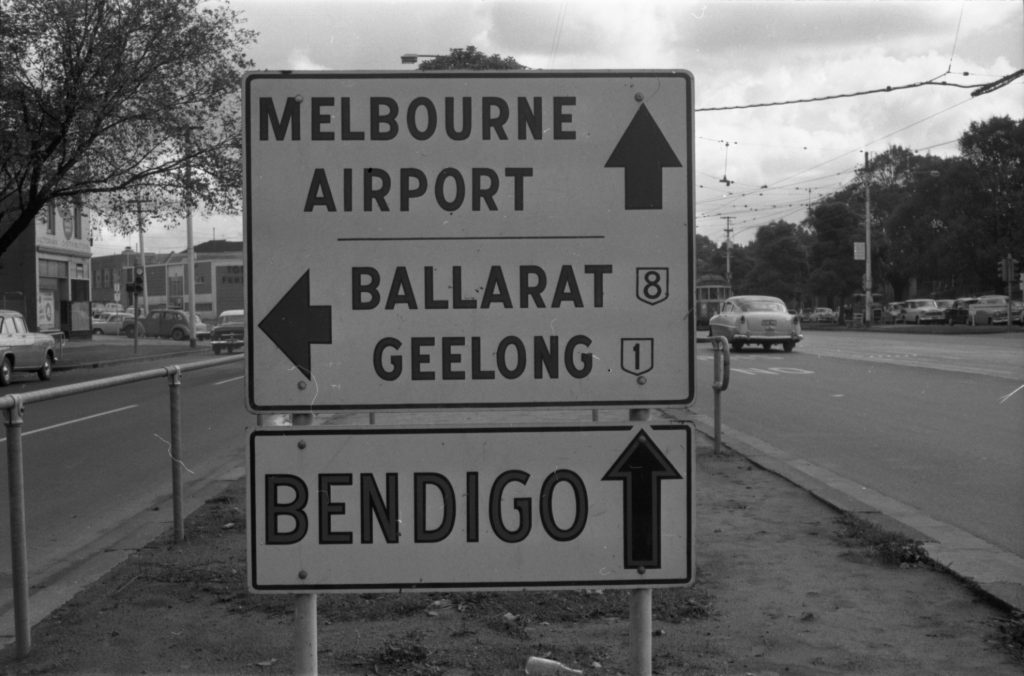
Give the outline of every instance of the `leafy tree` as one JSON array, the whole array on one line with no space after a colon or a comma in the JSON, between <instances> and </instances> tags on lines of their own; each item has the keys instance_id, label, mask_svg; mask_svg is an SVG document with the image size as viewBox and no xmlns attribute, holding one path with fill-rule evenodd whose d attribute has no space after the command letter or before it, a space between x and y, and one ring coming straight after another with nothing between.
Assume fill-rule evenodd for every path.
<instances>
[{"instance_id":1,"label":"leafy tree","mask_svg":"<svg viewBox=\"0 0 1024 676\"><path fill-rule=\"evenodd\" d=\"M747 293L757 293L776 296L781 298L791 305L798 304L802 294L808 269L807 252L796 225L779 220L763 227L758 230L754 240L749 246L749 252L753 260L753 266L744 274L743 287Z\"/></svg>"},{"instance_id":2,"label":"leafy tree","mask_svg":"<svg viewBox=\"0 0 1024 676\"><path fill-rule=\"evenodd\" d=\"M809 223L815 238L809 253L810 273L808 279L808 288L812 294L828 298L830 307L838 307L846 297L862 290L863 263L853 259L853 242L863 240L863 228L861 216L845 203L838 201L830 201L818 205L813 208L809 217Z\"/></svg>"},{"instance_id":3,"label":"leafy tree","mask_svg":"<svg viewBox=\"0 0 1024 676\"><path fill-rule=\"evenodd\" d=\"M985 122L973 122L960 139L960 149L966 163L977 172L977 199L973 201L975 224L980 230L986 248L984 261L978 261L977 273L1000 288L995 269L997 260L1008 253L1020 260L1024 255L1024 166L1024 120L1014 120L1006 116L992 118Z\"/></svg>"},{"instance_id":4,"label":"leafy tree","mask_svg":"<svg viewBox=\"0 0 1024 676\"><path fill-rule=\"evenodd\" d=\"M464 48L451 48L449 55L436 57L419 63L418 69L422 71L449 70L524 70L526 66L521 65L512 57L502 57L498 54L486 55L471 45Z\"/></svg>"},{"instance_id":5,"label":"leafy tree","mask_svg":"<svg viewBox=\"0 0 1024 676\"><path fill-rule=\"evenodd\" d=\"M4 253L48 203L81 200L111 216L132 209L129 200L145 191L156 207L171 213L201 203L212 209L229 210L237 206L241 184L239 114L239 83L242 71L251 66L243 50L256 36L242 27L238 14L226 6L194 0L0 0L0 255Z\"/></svg>"},{"instance_id":6,"label":"leafy tree","mask_svg":"<svg viewBox=\"0 0 1024 676\"><path fill-rule=\"evenodd\" d=\"M724 256L718 257L718 248L710 238L704 235L696 234L695 239L695 251L696 269L697 275L706 274L719 274L724 276L725 272L724 260Z\"/></svg>"}]
</instances>

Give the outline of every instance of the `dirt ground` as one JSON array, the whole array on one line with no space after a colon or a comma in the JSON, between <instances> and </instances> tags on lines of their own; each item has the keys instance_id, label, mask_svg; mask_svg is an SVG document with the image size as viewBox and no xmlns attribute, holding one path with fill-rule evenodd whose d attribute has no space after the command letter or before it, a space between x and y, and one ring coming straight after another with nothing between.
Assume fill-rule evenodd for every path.
<instances>
[{"instance_id":1,"label":"dirt ground","mask_svg":"<svg viewBox=\"0 0 1024 676\"><path fill-rule=\"evenodd\" d=\"M697 582L692 588L654 591L653 673L658 674L1022 674L1022 617L1013 616L950 575L921 561L917 544L878 532L825 506L796 487L737 456L716 456L702 445L697 458ZM18 662L12 644L0 654L0 673L282 674L294 671L292 596L249 595L246 582L244 488L241 480L226 493L209 502L186 522L187 542L176 547L168 540L153 542L34 628L32 654ZM529 656L547 657L588 674L624 674L628 668L629 592L360 594L319 596L319 671L323 674L521 674Z\"/></svg>"}]
</instances>

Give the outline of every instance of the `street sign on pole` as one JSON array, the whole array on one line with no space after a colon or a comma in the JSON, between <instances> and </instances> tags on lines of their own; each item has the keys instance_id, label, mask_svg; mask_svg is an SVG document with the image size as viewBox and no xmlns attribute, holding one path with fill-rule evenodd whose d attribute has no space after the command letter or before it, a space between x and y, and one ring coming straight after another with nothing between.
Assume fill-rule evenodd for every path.
<instances>
[{"instance_id":1,"label":"street sign on pole","mask_svg":"<svg viewBox=\"0 0 1024 676\"><path fill-rule=\"evenodd\" d=\"M321 592L583 588L650 588L687 585L693 581L693 429L689 424L487 427L335 427L261 429L250 433L248 491L249 582L252 590L262 592Z\"/></svg>"},{"instance_id":2,"label":"street sign on pole","mask_svg":"<svg viewBox=\"0 0 1024 676\"><path fill-rule=\"evenodd\" d=\"M244 80L247 349L247 404L253 412L396 408L679 405L693 401L694 315L693 83L684 71L592 72L505 71L388 73L252 72Z\"/></svg>"}]
</instances>

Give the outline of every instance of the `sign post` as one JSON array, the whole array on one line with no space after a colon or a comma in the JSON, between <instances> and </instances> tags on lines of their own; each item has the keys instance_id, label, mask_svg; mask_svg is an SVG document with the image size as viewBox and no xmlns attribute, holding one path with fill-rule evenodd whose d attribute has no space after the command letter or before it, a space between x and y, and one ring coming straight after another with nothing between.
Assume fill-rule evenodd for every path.
<instances>
[{"instance_id":1,"label":"sign post","mask_svg":"<svg viewBox=\"0 0 1024 676\"><path fill-rule=\"evenodd\" d=\"M299 593L302 624L315 623L316 592L377 590L631 588L631 661L636 673L650 673L651 589L692 583L692 427L648 423L650 407L687 405L695 396L693 81L688 71L441 71L428 73L252 72L243 81L246 286L246 404L253 413L355 410L461 408L582 407L596 409L592 426L260 429L249 437L249 584L254 591ZM631 425L596 424L598 407L629 407ZM299 629L300 657L315 670L315 632Z\"/></svg>"},{"instance_id":2,"label":"sign post","mask_svg":"<svg viewBox=\"0 0 1024 676\"><path fill-rule=\"evenodd\" d=\"M247 304L247 404L253 412L472 407L684 405L693 399L693 79L684 71L592 72L505 71L472 73L444 71L427 73L249 73L244 83Z\"/></svg>"}]
</instances>

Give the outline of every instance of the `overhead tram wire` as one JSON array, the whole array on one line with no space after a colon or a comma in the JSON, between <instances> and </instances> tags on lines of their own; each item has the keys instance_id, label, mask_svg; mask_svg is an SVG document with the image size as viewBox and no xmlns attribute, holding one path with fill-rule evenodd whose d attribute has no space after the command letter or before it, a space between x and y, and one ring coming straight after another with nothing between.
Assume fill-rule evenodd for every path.
<instances>
[{"instance_id":1,"label":"overhead tram wire","mask_svg":"<svg viewBox=\"0 0 1024 676\"><path fill-rule=\"evenodd\" d=\"M938 78L944 77L950 73L945 72L929 80L901 85L890 85L885 87L848 93L828 95L824 96L771 102L702 108L696 108L694 112L712 112L777 106L817 102L882 93L889 93L897 91L927 86L946 86L955 88L974 89L972 97L988 93L1007 85L1014 80L1024 75L1024 68L990 82L983 84L960 84L945 82L937 82Z\"/></svg>"},{"instance_id":2,"label":"overhead tram wire","mask_svg":"<svg viewBox=\"0 0 1024 676\"><path fill-rule=\"evenodd\" d=\"M790 180L851 154L859 153L863 147L872 145L938 116L968 102L974 98L1006 86L1024 75L1024 68L982 85L972 84L959 84L935 81L951 73L952 55L946 72L927 81L849 93L802 99L732 106L697 108L694 112L705 112L744 109L824 101L880 93L886 93L925 86L948 86L956 88L972 89L971 98L959 102L867 143L858 148L840 154L781 180ZM724 201L742 199L741 195L730 194L719 199ZM779 187L779 183L768 185L767 190ZM949 141L935 145L928 148L951 143ZM774 206L760 210L774 210Z\"/></svg>"}]
</instances>

